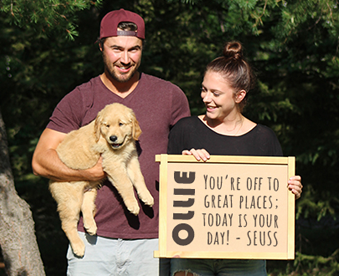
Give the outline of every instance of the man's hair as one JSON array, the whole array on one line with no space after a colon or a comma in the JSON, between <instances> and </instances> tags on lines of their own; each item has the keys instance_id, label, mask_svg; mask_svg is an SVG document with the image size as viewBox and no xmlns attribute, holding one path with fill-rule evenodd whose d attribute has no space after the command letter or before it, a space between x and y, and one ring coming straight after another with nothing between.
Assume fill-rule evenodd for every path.
<instances>
[{"instance_id":1,"label":"man's hair","mask_svg":"<svg viewBox=\"0 0 339 276\"><path fill-rule=\"evenodd\" d=\"M118 24L118 28L122 30L123 31L137 31L137 25L135 23L131 22L121 22Z\"/></svg>"},{"instance_id":2,"label":"man's hair","mask_svg":"<svg viewBox=\"0 0 339 276\"><path fill-rule=\"evenodd\" d=\"M137 25L135 23L131 22L120 22L117 27L123 31L137 31ZM106 37L101 39L99 38L98 40L99 46L102 50L103 48L103 46L106 39ZM142 40L143 46L144 44L144 40Z\"/></svg>"}]
</instances>

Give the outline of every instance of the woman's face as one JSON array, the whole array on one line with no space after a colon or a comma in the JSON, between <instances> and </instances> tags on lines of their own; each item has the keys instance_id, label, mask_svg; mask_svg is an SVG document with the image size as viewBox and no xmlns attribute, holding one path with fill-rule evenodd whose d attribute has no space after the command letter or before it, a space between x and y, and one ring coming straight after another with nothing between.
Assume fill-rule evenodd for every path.
<instances>
[{"instance_id":1,"label":"woman's face","mask_svg":"<svg viewBox=\"0 0 339 276\"><path fill-rule=\"evenodd\" d=\"M206 115L209 119L222 121L226 118L231 115L235 115L240 112L237 105L241 102L244 97L242 94L246 93L243 89L239 93L235 93L235 90L230 86L228 81L219 73L212 71L207 71L205 74L202 85L201 96L204 103L207 109L206 111Z\"/></svg>"}]
</instances>

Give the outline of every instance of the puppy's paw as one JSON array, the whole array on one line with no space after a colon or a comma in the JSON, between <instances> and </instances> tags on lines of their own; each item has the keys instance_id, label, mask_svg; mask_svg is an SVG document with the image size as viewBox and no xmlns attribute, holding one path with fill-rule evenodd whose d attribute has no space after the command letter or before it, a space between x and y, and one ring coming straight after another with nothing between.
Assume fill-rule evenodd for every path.
<instances>
[{"instance_id":1,"label":"puppy's paw","mask_svg":"<svg viewBox=\"0 0 339 276\"><path fill-rule=\"evenodd\" d=\"M76 255L78 257L83 257L85 252L85 246L82 240L80 240L76 242L71 244L72 249L75 256Z\"/></svg>"},{"instance_id":2,"label":"puppy's paw","mask_svg":"<svg viewBox=\"0 0 339 276\"><path fill-rule=\"evenodd\" d=\"M154 199L148 191L146 192L148 193L139 194L139 197L145 204L150 206L151 208L154 204Z\"/></svg>"},{"instance_id":3,"label":"puppy's paw","mask_svg":"<svg viewBox=\"0 0 339 276\"><path fill-rule=\"evenodd\" d=\"M84 224L84 228L85 228L87 233L90 235L95 235L97 231L97 227L95 223L90 225Z\"/></svg>"},{"instance_id":4,"label":"puppy's paw","mask_svg":"<svg viewBox=\"0 0 339 276\"><path fill-rule=\"evenodd\" d=\"M154 200L152 196L151 196L146 199L141 200L145 203L145 204L150 206L151 208L154 204Z\"/></svg>"},{"instance_id":5,"label":"puppy's paw","mask_svg":"<svg viewBox=\"0 0 339 276\"><path fill-rule=\"evenodd\" d=\"M138 205L139 204L131 204L128 206L126 206L128 210L128 211L136 216L139 214L140 209Z\"/></svg>"}]
</instances>

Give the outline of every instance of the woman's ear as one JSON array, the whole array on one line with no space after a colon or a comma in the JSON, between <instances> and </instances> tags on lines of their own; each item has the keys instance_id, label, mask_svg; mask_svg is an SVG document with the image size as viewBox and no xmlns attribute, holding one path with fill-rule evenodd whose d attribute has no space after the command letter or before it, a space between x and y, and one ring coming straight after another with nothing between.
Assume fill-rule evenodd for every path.
<instances>
[{"instance_id":1,"label":"woman's ear","mask_svg":"<svg viewBox=\"0 0 339 276\"><path fill-rule=\"evenodd\" d=\"M238 104L242 102L245 97L247 93L245 90L241 90L239 91L238 91L235 97L235 102Z\"/></svg>"}]
</instances>

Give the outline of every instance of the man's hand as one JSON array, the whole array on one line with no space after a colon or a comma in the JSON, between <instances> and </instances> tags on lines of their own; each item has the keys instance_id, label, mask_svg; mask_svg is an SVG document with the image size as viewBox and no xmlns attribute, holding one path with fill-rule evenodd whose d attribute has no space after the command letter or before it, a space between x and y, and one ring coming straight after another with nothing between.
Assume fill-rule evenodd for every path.
<instances>
[{"instance_id":1,"label":"man's hand","mask_svg":"<svg viewBox=\"0 0 339 276\"><path fill-rule=\"evenodd\" d=\"M66 135L66 134L46 128L42 134L33 155L32 164L33 171L35 175L42 176L55 181L97 181L106 178L106 176L102 168L102 158L100 158L96 165L90 169L84 170L75 170L71 169L64 164L60 159L56 151L57 146L62 142Z\"/></svg>"}]
</instances>

